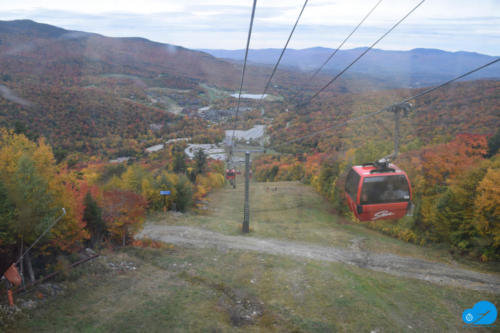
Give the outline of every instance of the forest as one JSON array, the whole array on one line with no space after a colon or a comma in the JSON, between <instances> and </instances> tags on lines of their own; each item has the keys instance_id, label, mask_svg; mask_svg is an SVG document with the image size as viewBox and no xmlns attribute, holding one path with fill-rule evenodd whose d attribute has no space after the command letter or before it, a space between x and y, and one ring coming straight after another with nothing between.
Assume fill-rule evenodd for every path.
<instances>
[{"instance_id":1,"label":"forest","mask_svg":"<svg viewBox=\"0 0 500 333\"><path fill-rule=\"evenodd\" d=\"M192 161L184 156L183 145L171 145L163 151L155 153L150 159L127 164L108 163L94 158L87 162L81 162L68 169L67 163L56 163L52 148L42 136L34 142L22 134L3 128L0 132L0 246L4 252L3 261L8 262L7 257L20 252L34 242L60 215L63 207L67 213L28 254L20 265L21 271L25 265L32 282L38 277L58 269L58 261L66 260L86 247L94 248L124 246L132 244L139 245L140 241L134 241L134 235L140 231L146 215L169 210L184 212L202 205L204 198L211 190L224 184L224 165L220 162L208 159L202 150L198 152ZM160 195L160 191L171 192L167 197Z\"/></svg>"},{"instance_id":2,"label":"forest","mask_svg":"<svg viewBox=\"0 0 500 333\"><path fill-rule=\"evenodd\" d=\"M500 130L498 81L476 81L468 83L457 83L448 88L416 101L412 111L401 121L401 152L394 163L406 171L412 183L415 212L413 216L394 221L362 222L368 227L409 242L421 245L430 244L443 244L458 256L466 256L481 261L498 261L500 257L500 194L498 187L500 172ZM330 99L321 100L307 110L290 111L278 117L271 130L272 144L285 154L279 155L265 155L256 160L253 167L258 181L299 180L309 184L332 202L338 213L356 221L346 207L344 192L345 177L351 166L371 162L390 154L393 149L392 135L393 119L389 113L379 115L377 119L354 122L344 126L334 127L337 123L375 111L374 105L380 108L395 100L411 94L405 90L374 94L350 95L332 95ZM302 133L312 133L333 127L320 135L312 135L304 140L293 142L293 137L301 137Z\"/></svg>"}]
</instances>

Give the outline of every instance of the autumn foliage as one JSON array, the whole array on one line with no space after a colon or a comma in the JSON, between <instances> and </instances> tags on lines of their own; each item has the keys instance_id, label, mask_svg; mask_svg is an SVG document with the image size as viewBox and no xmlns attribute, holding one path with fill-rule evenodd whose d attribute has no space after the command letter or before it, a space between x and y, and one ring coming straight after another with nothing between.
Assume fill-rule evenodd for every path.
<instances>
[{"instance_id":1,"label":"autumn foliage","mask_svg":"<svg viewBox=\"0 0 500 333\"><path fill-rule=\"evenodd\" d=\"M197 204L214 188L224 186L223 166L221 162L204 159L203 166L172 151L176 147L169 147L161 158L152 157L129 165L105 163L94 158L85 164L80 163L70 169L65 162L57 165L51 148L42 137L35 142L11 130L0 129L0 249L5 257L15 257L20 246L25 248L31 244L61 215L64 207L66 213L31 252L31 257L38 261L38 267L55 267L50 260L60 254L71 254L89 246L97 248L103 245L127 245L134 242L134 237L141 229L148 212L162 211L164 207L184 211ZM186 168L178 173L173 172L174 156L183 159ZM159 195L161 190L170 190L171 194L167 197ZM195 177L192 183L188 175Z\"/></svg>"},{"instance_id":2,"label":"autumn foliage","mask_svg":"<svg viewBox=\"0 0 500 333\"><path fill-rule=\"evenodd\" d=\"M144 221L144 217L147 204L146 200L142 196L131 191L115 190L110 191L105 191L103 194L103 199L102 203L104 208L103 217L108 226L108 229L112 237L121 241L122 245L125 246L129 240L132 240L132 236L140 230Z\"/></svg>"},{"instance_id":3,"label":"autumn foliage","mask_svg":"<svg viewBox=\"0 0 500 333\"><path fill-rule=\"evenodd\" d=\"M500 154L487 159L488 141L486 136L477 134L457 134L450 142L426 145L418 149L404 151L395 162L406 171L411 179L416 210L414 216L395 221L385 221L371 222L365 225L406 241L419 244L438 242L448 244L451 251L461 254L467 254L484 261L500 260L500 219L500 193L498 189L500 182ZM375 155L370 149L380 149L377 145L369 144L341 152L273 156L264 155L253 162L258 181L300 180L307 183L330 200L337 211L353 219L351 214L346 208L344 196L344 183L347 172L352 165L367 162L371 156L381 156L381 152L375 150Z\"/></svg>"}]
</instances>

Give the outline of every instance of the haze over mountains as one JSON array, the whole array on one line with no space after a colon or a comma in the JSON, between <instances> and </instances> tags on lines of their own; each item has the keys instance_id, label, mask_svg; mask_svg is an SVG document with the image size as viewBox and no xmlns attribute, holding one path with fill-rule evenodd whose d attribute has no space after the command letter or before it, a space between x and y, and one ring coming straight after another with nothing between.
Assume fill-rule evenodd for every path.
<instances>
[{"instance_id":1,"label":"haze over mountains","mask_svg":"<svg viewBox=\"0 0 500 333\"><path fill-rule=\"evenodd\" d=\"M17 20L13 21L0 21L0 52L1 72L13 75L19 74L23 77L29 76L49 79L65 77L83 77L87 75L114 73L137 75L144 78L162 78L181 88L187 80L190 86L196 81L207 82L226 88L237 89L241 78L241 67L230 62L216 58L206 53L174 45L159 43L138 37L122 38L106 37L99 34L68 30L57 27L28 20ZM246 87L250 88L263 86L269 70L261 65L247 71ZM288 80L293 73L278 73L277 80L281 78ZM296 82L301 74L295 74L291 82Z\"/></svg>"},{"instance_id":2,"label":"haze over mountains","mask_svg":"<svg viewBox=\"0 0 500 333\"><path fill-rule=\"evenodd\" d=\"M92 33L65 30L57 27L28 20L15 21L0 21L0 72L15 75L42 77L51 80L55 77L66 76L81 76L108 73L115 73L135 75L152 78L161 75L164 80L169 79L173 83L183 85L183 81L204 81L222 87L236 89L239 85L241 67L234 64L242 61L245 50L192 50L173 45L158 43L141 38L112 38ZM376 89L426 86L436 84L493 60L496 57L470 52L449 52L433 49L416 49L409 51L390 51L374 49L369 52L345 73L344 78L351 80L360 80L365 82L360 89L366 89L366 80L371 81ZM318 68L334 50L328 48L316 47L302 50L288 49L283 58L278 72L273 82L277 84L295 84L299 87L309 76L296 70L310 73ZM246 74L245 88L254 92L261 90L270 72L269 66L274 64L280 53L281 49L262 49L249 51L250 67ZM336 74L358 56L365 48L359 48L348 50L340 50L325 67L322 74L327 76ZM469 79L492 78L500 78L500 63L467 77ZM36 58L43 59L43 63L37 63ZM340 79L338 86L346 85Z\"/></svg>"},{"instance_id":3,"label":"haze over mountains","mask_svg":"<svg viewBox=\"0 0 500 333\"><path fill-rule=\"evenodd\" d=\"M173 75L179 77L188 77L193 79L219 81L221 74L225 76L223 81L232 80L237 81L236 71L227 77L223 74L230 72L234 67L207 54L172 45L156 43L142 38L111 38L92 33L65 30L51 25L37 23L29 20L19 20L17 21L0 21L0 60L2 64L1 70L10 74L23 73L27 75L46 76L55 76L69 74L84 76L103 73L118 72L125 74L139 74L146 77L152 77L160 73L164 76ZM36 63L36 58L44 60Z\"/></svg>"},{"instance_id":4,"label":"haze over mountains","mask_svg":"<svg viewBox=\"0 0 500 333\"><path fill-rule=\"evenodd\" d=\"M371 77L389 81L400 87L421 87L436 84L464 73L471 69L478 67L496 58L492 56L469 52L451 52L435 49L415 49L408 51L393 51L374 49L368 52L362 59L351 67L348 72L352 75L356 74L367 75ZM312 73L322 65L334 50L329 48L315 47L304 49L287 49L280 65L285 68L293 69ZM345 50L339 50L324 68L321 73L335 75L349 64L367 48L356 48ZM250 62L259 64L272 65L276 62L282 49L251 49L248 58ZM244 50L226 50L205 49L201 50L216 57L241 62L244 58ZM469 76L467 80L485 78L500 78L500 63Z\"/></svg>"},{"instance_id":5,"label":"haze over mountains","mask_svg":"<svg viewBox=\"0 0 500 333\"><path fill-rule=\"evenodd\" d=\"M43 135L55 146L63 147L69 151L93 151L100 148L118 151L126 145L132 146L127 140L135 140L140 136L148 135L152 126L160 129L156 135L166 135L179 131L187 134L193 129L188 127L197 121L184 122L183 117L176 117L172 111L182 102L186 108L204 104L202 96L208 93L199 87L201 82L230 88L239 82L239 66L215 58L205 53L174 46L152 42L141 38L111 38L91 33L72 31L27 20L0 22L0 126L22 129L26 133L34 137ZM159 103L162 98L169 102Z\"/></svg>"},{"instance_id":6,"label":"haze over mountains","mask_svg":"<svg viewBox=\"0 0 500 333\"><path fill-rule=\"evenodd\" d=\"M133 145L139 152L142 146L161 138L206 135L207 124L197 118L199 109L213 109L230 116L236 101L231 95L239 88L242 66L237 61L242 51L208 51L217 56L233 58L232 60L220 59L207 53L167 44L158 43L141 38L112 38L93 33L66 30L57 27L28 20L0 21L0 126L11 128L16 126L35 137L43 134L53 145L69 150L90 151L97 149L111 152L112 156L119 155L122 147ZM395 88L416 87L435 84L490 61L492 57L473 53L459 52L453 53L435 50L391 51L373 50L317 99L334 105L336 94L369 92ZM322 74L312 85L308 85L309 71L319 65L331 50L322 48L288 50L268 92L275 97L273 107L277 113L297 94L309 94L331 76ZM258 50L250 52L252 64L247 68L243 90L249 93L261 93L279 50ZM332 73L354 59L361 49L340 51L329 68ZM496 64L478 73L474 78L500 77L500 66ZM244 101L250 107L253 101ZM211 138L218 135L214 129ZM183 114L195 117L184 118Z\"/></svg>"}]
</instances>

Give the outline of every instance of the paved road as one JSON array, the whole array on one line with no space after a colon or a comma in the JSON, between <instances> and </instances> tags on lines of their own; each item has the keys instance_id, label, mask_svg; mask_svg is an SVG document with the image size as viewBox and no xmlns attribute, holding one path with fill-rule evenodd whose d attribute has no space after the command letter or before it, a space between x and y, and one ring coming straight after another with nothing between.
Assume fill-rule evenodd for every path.
<instances>
[{"instance_id":1,"label":"paved road","mask_svg":"<svg viewBox=\"0 0 500 333\"><path fill-rule=\"evenodd\" d=\"M172 226L148 224L137 238L145 237L178 245L202 248L213 247L223 249L233 249L253 251L263 253L332 262L339 262L371 270L383 272L394 275L424 280L440 284L458 286L470 289L490 292L500 294L500 274L486 274L457 268L444 264L390 254L370 253L362 250L359 246L360 239L354 239L352 248L343 248L327 247L311 244L271 239L263 239L246 236L229 236L202 229L182 226Z\"/></svg>"}]
</instances>

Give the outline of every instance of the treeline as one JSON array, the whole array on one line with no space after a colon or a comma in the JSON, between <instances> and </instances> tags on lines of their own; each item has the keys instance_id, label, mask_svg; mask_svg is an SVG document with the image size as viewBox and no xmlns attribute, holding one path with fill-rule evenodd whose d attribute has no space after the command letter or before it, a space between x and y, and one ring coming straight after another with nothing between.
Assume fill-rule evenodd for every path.
<instances>
[{"instance_id":1,"label":"treeline","mask_svg":"<svg viewBox=\"0 0 500 333\"><path fill-rule=\"evenodd\" d=\"M23 133L33 140L43 136L53 146L58 161L74 153L81 153L89 156L116 157L126 149L126 153L136 155L143 153L146 147L172 137L191 137L193 142L203 143L208 142L212 143L222 141L225 132L216 126L208 127L208 122L201 119L193 119L167 112L161 109L147 105L147 99L143 88L139 89L134 85L128 85L115 89L111 87L49 85L42 83L18 83L10 81L5 83L10 99L0 98L0 126L13 128L17 133ZM0 79L0 86L4 84Z\"/></svg>"},{"instance_id":2,"label":"treeline","mask_svg":"<svg viewBox=\"0 0 500 333\"><path fill-rule=\"evenodd\" d=\"M271 137L271 146L280 145L280 152L295 154L299 153L347 151L352 148L358 148L372 142L392 141L392 134L394 126L393 113L386 112L370 118L345 124L348 120L367 115L422 91L418 89L401 89L397 90L370 92L355 94L341 94L334 92L327 92L305 106L298 107L291 104L287 109L273 108L265 114L274 118L273 123L267 132ZM417 149L429 144L449 142L458 134L465 133L492 135L500 125L498 114L500 110L500 81L482 80L456 83L413 101L414 110L401 120L401 145L408 150ZM322 130L322 135L311 136L305 139L284 145L284 143L307 134L312 134Z\"/></svg>"},{"instance_id":3,"label":"treeline","mask_svg":"<svg viewBox=\"0 0 500 333\"><path fill-rule=\"evenodd\" d=\"M447 143L431 144L401 154L395 163L407 172L412 183L413 198L416 208L413 216L394 221L379 221L364 223L369 227L415 244L440 243L447 244L452 252L473 257L483 261L500 261L500 129L496 134L488 139L483 135L460 134ZM339 213L354 219L353 215L348 211L344 195L345 177L352 165L369 162L381 157L381 150L385 149L383 143L372 142L359 148L352 148L344 152L304 154L281 156L265 155L254 161L254 173L258 181L299 180L311 184L315 189L329 199Z\"/></svg>"},{"instance_id":4,"label":"treeline","mask_svg":"<svg viewBox=\"0 0 500 333\"><path fill-rule=\"evenodd\" d=\"M28 104L21 104L6 100L0 100L0 126L10 126L34 139L42 135L54 145L69 152L75 151L96 154L103 145L113 150L115 141L119 140L122 145L127 139L135 139L149 135L149 125L154 123L165 124L174 121L175 116L153 108L149 108L133 101L119 99L105 91L95 88L52 86L41 84L34 85L9 83L8 86L12 94L22 96Z\"/></svg>"},{"instance_id":5,"label":"treeline","mask_svg":"<svg viewBox=\"0 0 500 333\"><path fill-rule=\"evenodd\" d=\"M0 129L0 248L2 253L15 253L16 258L21 251L31 245L61 214L64 207L67 213L50 231L26 258L27 269L32 270L32 261L36 273L47 273L58 254L69 254L77 252L87 246L110 246L131 244L134 236L141 228L147 214L167 208L183 211L197 205L211 189L224 184L223 166L221 162L210 160L200 150L194 160L186 159L182 150L172 146L164 153L167 158L160 163L137 162L129 165L104 163L95 161L69 169L66 164L57 164L50 146L41 138L35 143L22 134L15 134L12 130ZM159 193L167 189L171 194L165 198Z\"/></svg>"}]
</instances>

